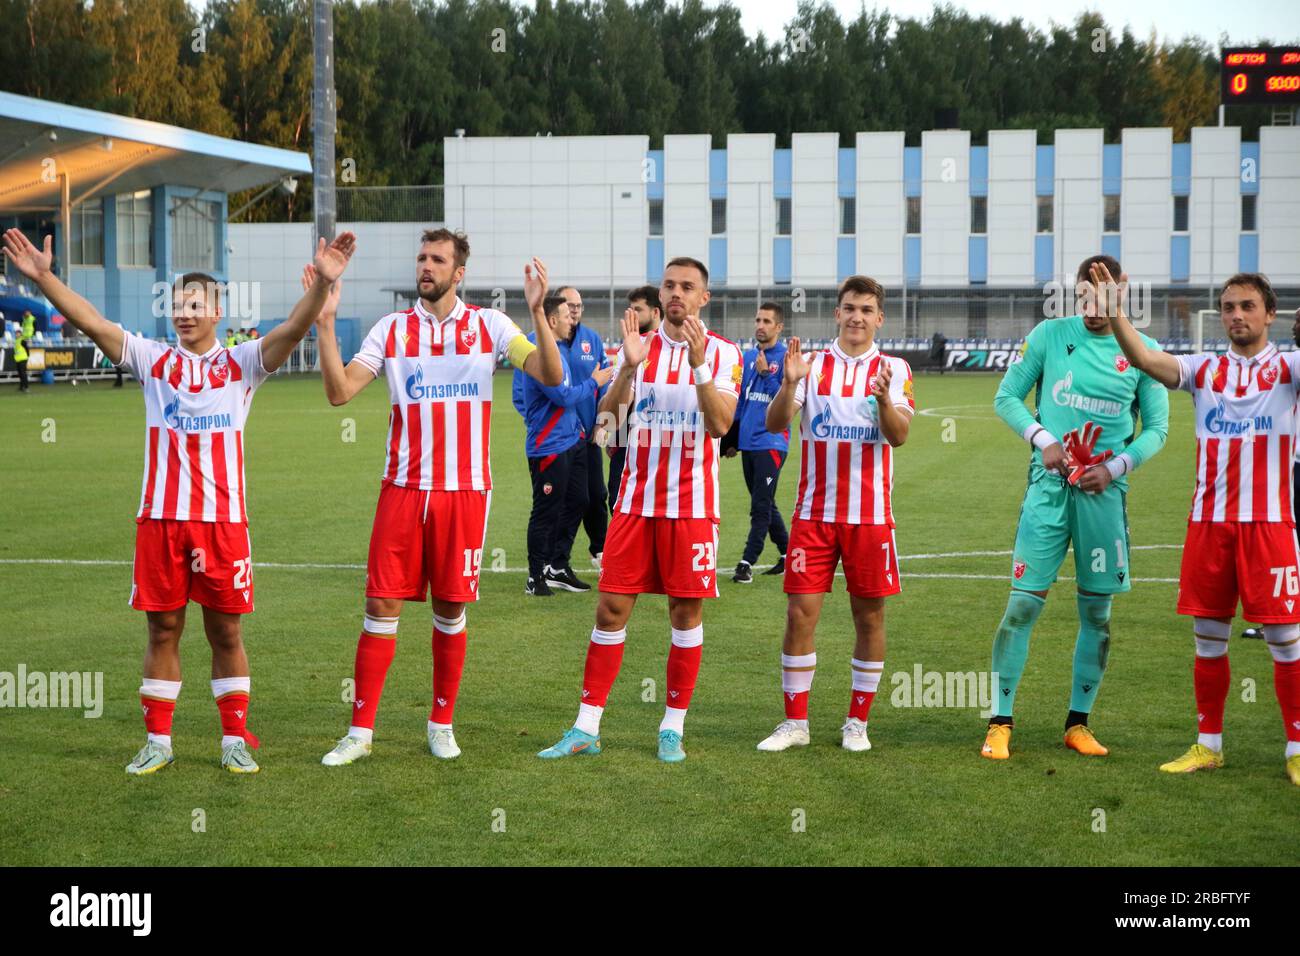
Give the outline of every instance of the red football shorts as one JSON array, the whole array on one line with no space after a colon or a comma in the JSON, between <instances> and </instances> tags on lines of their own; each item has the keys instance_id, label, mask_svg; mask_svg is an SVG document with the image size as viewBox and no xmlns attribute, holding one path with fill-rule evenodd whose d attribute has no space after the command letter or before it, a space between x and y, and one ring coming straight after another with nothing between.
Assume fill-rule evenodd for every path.
<instances>
[{"instance_id":1,"label":"red football shorts","mask_svg":"<svg viewBox=\"0 0 1300 956\"><path fill-rule=\"evenodd\" d=\"M822 522L795 517L791 524L783 591L788 594L830 592L837 565L842 559L849 594L864 598L889 596L900 592L901 586L893 528L887 525Z\"/></svg>"},{"instance_id":2,"label":"red football shorts","mask_svg":"<svg viewBox=\"0 0 1300 956\"><path fill-rule=\"evenodd\" d=\"M424 601L429 592L436 599L459 603L477 601L485 532L491 496L491 491L425 491L405 488L386 481L381 485L370 541L367 569L366 597Z\"/></svg>"},{"instance_id":3,"label":"red football shorts","mask_svg":"<svg viewBox=\"0 0 1300 956\"><path fill-rule=\"evenodd\" d=\"M1300 559L1293 527L1288 523L1189 522L1181 566L1177 613L1213 619L1235 616L1239 598L1245 619L1262 624L1283 624L1300 622Z\"/></svg>"},{"instance_id":4,"label":"red football shorts","mask_svg":"<svg viewBox=\"0 0 1300 956\"><path fill-rule=\"evenodd\" d=\"M218 522L144 518L137 521L130 604L134 609L146 611L171 611L184 607L191 599L202 606L223 613L243 614L253 611L253 583L250 534L246 523Z\"/></svg>"},{"instance_id":5,"label":"red football shorts","mask_svg":"<svg viewBox=\"0 0 1300 956\"><path fill-rule=\"evenodd\" d=\"M599 577L599 591L632 594L652 593L684 598L712 598L718 596L716 576L717 524L708 518L652 518L615 511L607 533Z\"/></svg>"}]
</instances>

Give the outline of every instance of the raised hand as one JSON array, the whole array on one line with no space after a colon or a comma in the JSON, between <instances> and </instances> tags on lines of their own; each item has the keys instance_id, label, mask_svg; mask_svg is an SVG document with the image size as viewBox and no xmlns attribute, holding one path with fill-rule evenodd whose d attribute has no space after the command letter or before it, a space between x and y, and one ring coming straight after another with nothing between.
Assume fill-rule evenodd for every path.
<instances>
[{"instance_id":1,"label":"raised hand","mask_svg":"<svg viewBox=\"0 0 1300 956\"><path fill-rule=\"evenodd\" d=\"M43 251L37 249L19 229L12 228L5 231L3 239L3 252L25 277L34 281L51 272L53 256L52 251L53 235L45 236Z\"/></svg>"},{"instance_id":2,"label":"raised hand","mask_svg":"<svg viewBox=\"0 0 1300 956\"><path fill-rule=\"evenodd\" d=\"M645 360L648 354L648 346L643 339L639 326L639 319L636 311L630 308L626 310L622 323L624 362L631 367L635 367Z\"/></svg>"},{"instance_id":3,"label":"raised hand","mask_svg":"<svg viewBox=\"0 0 1300 956\"><path fill-rule=\"evenodd\" d=\"M1123 273L1115 280L1104 263L1096 262L1090 266L1090 278L1097 298L1098 314L1111 318L1122 316L1123 303L1126 296L1129 280L1127 274Z\"/></svg>"},{"instance_id":4,"label":"raised hand","mask_svg":"<svg viewBox=\"0 0 1300 956\"><path fill-rule=\"evenodd\" d=\"M596 383L597 387L604 387L613 378L614 374L613 366L608 366L595 370L590 377Z\"/></svg>"},{"instance_id":5,"label":"raised hand","mask_svg":"<svg viewBox=\"0 0 1300 956\"><path fill-rule=\"evenodd\" d=\"M879 404L888 401L890 383L892 378L892 368L889 362L882 361L877 372L872 388L872 394Z\"/></svg>"},{"instance_id":6,"label":"raised hand","mask_svg":"<svg viewBox=\"0 0 1300 956\"><path fill-rule=\"evenodd\" d=\"M313 263L317 274L327 282L334 283L342 276L356 248L356 235L351 232L343 232L327 245L323 236L319 239Z\"/></svg>"},{"instance_id":7,"label":"raised hand","mask_svg":"<svg viewBox=\"0 0 1300 956\"><path fill-rule=\"evenodd\" d=\"M802 354L800 339L796 336L790 338L784 363L784 380L791 385L796 385L806 377L811 372L811 362Z\"/></svg>"},{"instance_id":8,"label":"raised hand","mask_svg":"<svg viewBox=\"0 0 1300 956\"><path fill-rule=\"evenodd\" d=\"M541 310L548 288L548 273L545 265L539 258L533 257L530 262L524 266L524 290L526 303L531 311Z\"/></svg>"},{"instance_id":9,"label":"raised hand","mask_svg":"<svg viewBox=\"0 0 1300 956\"><path fill-rule=\"evenodd\" d=\"M688 350L688 358L692 369L704 364L707 351L708 335L705 326L696 315L688 315L683 324L683 332L687 342Z\"/></svg>"},{"instance_id":10,"label":"raised hand","mask_svg":"<svg viewBox=\"0 0 1300 956\"><path fill-rule=\"evenodd\" d=\"M343 283L341 278L333 283L322 308L315 321L316 326L320 326L323 322L330 323L336 317ZM314 265L308 264L303 269L301 280L303 291L307 292L315 282L317 272Z\"/></svg>"}]
</instances>

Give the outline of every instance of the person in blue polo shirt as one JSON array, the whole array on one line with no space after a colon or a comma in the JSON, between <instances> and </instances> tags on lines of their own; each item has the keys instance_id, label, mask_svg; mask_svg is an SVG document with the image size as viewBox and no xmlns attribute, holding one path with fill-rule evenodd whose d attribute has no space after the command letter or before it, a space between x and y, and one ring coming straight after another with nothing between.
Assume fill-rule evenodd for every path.
<instances>
[{"instance_id":1,"label":"person in blue polo shirt","mask_svg":"<svg viewBox=\"0 0 1300 956\"><path fill-rule=\"evenodd\" d=\"M588 437L577 414L577 406L604 386L612 375L612 369L597 370L587 380L576 382L565 342L572 331L572 318L566 299L557 295L546 297L543 307L565 362L565 379L559 386L547 387L524 375L514 376L512 401L526 421L526 451L533 488L533 502L527 530L528 576L525 593L534 596L552 596L554 586L573 591L588 591L591 586L578 579L560 552L563 527L580 522L587 499L576 492L585 489L586 471L576 463L585 459Z\"/></svg>"},{"instance_id":2,"label":"person in blue polo shirt","mask_svg":"<svg viewBox=\"0 0 1300 956\"><path fill-rule=\"evenodd\" d=\"M732 581L744 584L752 583L752 567L762 553L766 538L770 536L778 551L778 558L773 567L763 573L769 575L783 574L788 532L775 500L780 472L788 453L789 431L773 434L766 431L766 410L782 383L782 365L787 346L781 339L784 312L781 306L773 302L763 302L755 318L755 347L744 351L741 390L735 417L738 424L738 441L745 481L751 495L750 530L741 561L737 564ZM734 456L736 449L730 449L726 456Z\"/></svg>"},{"instance_id":3,"label":"person in blue polo shirt","mask_svg":"<svg viewBox=\"0 0 1300 956\"><path fill-rule=\"evenodd\" d=\"M585 397L575 408L587 440L582 459L574 465L581 470L581 482L576 478L570 485L575 496L574 507L582 506L575 520L561 529L556 555L566 567L570 566L571 552L580 524L585 528L589 541L588 549L594 566L598 568L608 526L609 515L606 506L606 486L601 448L594 442L598 400L604 394L602 389ZM597 370L611 366L598 333L582 323L584 309L581 294L572 286L563 286L554 293L565 298L573 321L569 339L569 362L575 384L586 382Z\"/></svg>"}]
</instances>

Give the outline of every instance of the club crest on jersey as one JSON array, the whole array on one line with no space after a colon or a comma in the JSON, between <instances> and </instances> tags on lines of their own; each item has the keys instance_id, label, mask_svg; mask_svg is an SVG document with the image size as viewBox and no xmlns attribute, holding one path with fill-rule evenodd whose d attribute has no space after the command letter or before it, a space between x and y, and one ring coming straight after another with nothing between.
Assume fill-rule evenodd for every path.
<instances>
[{"instance_id":1,"label":"club crest on jersey","mask_svg":"<svg viewBox=\"0 0 1300 956\"><path fill-rule=\"evenodd\" d=\"M1013 577L1017 580L1021 579L1027 570L1027 564L1022 561L1015 561L1013 564Z\"/></svg>"},{"instance_id":2,"label":"club crest on jersey","mask_svg":"<svg viewBox=\"0 0 1300 956\"><path fill-rule=\"evenodd\" d=\"M224 358L214 363L209 373L210 379L214 387L221 387L226 384L229 376L229 367Z\"/></svg>"},{"instance_id":3,"label":"club crest on jersey","mask_svg":"<svg viewBox=\"0 0 1300 956\"><path fill-rule=\"evenodd\" d=\"M1114 359L1115 368L1118 372L1123 373L1129 369L1130 363L1128 359L1122 354L1117 354Z\"/></svg>"},{"instance_id":4,"label":"club crest on jersey","mask_svg":"<svg viewBox=\"0 0 1300 956\"><path fill-rule=\"evenodd\" d=\"M477 339L477 329L473 329L467 325L460 330L460 339L463 345L467 348L473 347Z\"/></svg>"},{"instance_id":5,"label":"club crest on jersey","mask_svg":"<svg viewBox=\"0 0 1300 956\"><path fill-rule=\"evenodd\" d=\"M1270 364L1260 369L1258 376L1258 383L1260 391L1270 390L1277 381L1279 375L1278 366Z\"/></svg>"},{"instance_id":6,"label":"club crest on jersey","mask_svg":"<svg viewBox=\"0 0 1300 956\"><path fill-rule=\"evenodd\" d=\"M550 495L553 490L553 485L549 482L545 482L542 488L544 495Z\"/></svg>"},{"instance_id":7,"label":"club crest on jersey","mask_svg":"<svg viewBox=\"0 0 1300 956\"><path fill-rule=\"evenodd\" d=\"M583 354L590 354L592 350L591 343L585 340L581 343Z\"/></svg>"}]
</instances>

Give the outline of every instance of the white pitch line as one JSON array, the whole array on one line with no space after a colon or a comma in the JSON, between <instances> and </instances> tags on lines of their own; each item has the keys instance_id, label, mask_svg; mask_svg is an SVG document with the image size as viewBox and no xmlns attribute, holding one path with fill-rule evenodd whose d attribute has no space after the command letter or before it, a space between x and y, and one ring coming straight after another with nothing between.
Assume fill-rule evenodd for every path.
<instances>
[{"instance_id":1,"label":"white pitch line","mask_svg":"<svg viewBox=\"0 0 1300 956\"><path fill-rule=\"evenodd\" d=\"M132 566L132 561L105 559L5 558L0 558L0 565L77 566L102 566L119 567ZM943 559L982 557L1010 557L1014 552L1007 550L981 550L900 555L898 562ZM367 565L348 563L304 563L256 562L254 567L293 570L337 570L364 571ZM933 579L1006 580L1006 574L978 574L909 572L906 577ZM1133 546L1130 550L1162 550L1181 549L1182 545L1156 544ZM484 572L518 574L527 573L527 568L498 568L484 567ZM1137 583L1178 583L1178 579L1166 578L1132 578ZM759 564L753 567L756 572L772 566ZM1071 577L1062 575L1059 580L1075 580ZM837 576L843 576L842 570Z\"/></svg>"}]
</instances>

